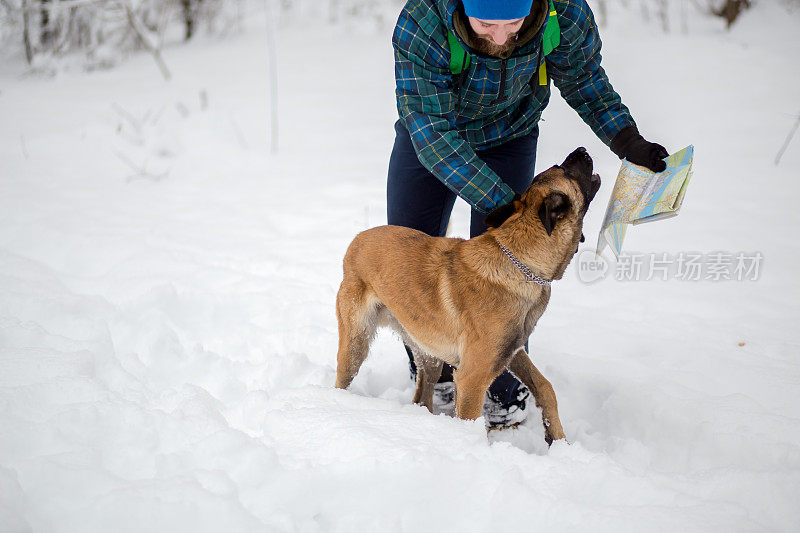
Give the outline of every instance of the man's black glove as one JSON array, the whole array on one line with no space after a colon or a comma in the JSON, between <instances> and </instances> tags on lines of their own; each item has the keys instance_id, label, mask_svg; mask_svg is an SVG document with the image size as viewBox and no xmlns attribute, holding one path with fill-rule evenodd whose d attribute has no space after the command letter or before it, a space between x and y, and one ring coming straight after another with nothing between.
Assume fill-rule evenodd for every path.
<instances>
[{"instance_id":1,"label":"man's black glove","mask_svg":"<svg viewBox=\"0 0 800 533\"><path fill-rule=\"evenodd\" d=\"M620 131L611 141L610 148L620 159L626 159L630 162L639 165L644 166L655 172L663 172L666 168L666 164L663 160L669 155L666 149L662 146L658 144L649 142L644 139L639 132L636 126L629 126Z\"/></svg>"}]
</instances>

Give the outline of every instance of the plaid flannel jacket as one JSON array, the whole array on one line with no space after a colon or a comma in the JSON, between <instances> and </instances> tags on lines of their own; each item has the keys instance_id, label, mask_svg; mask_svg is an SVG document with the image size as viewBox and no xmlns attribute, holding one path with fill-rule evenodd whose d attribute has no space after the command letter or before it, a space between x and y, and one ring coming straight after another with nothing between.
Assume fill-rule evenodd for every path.
<instances>
[{"instance_id":1,"label":"plaid flannel jacket","mask_svg":"<svg viewBox=\"0 0 800 533\"><path fill-rule=\"evenodd\" d=\"M400 118L408 130L419 159L438 179L480 211L487 212L510 201L514 193L475 153L528 134L535 128L550 98L550 86L539 86L536 74L542 59L542 28L538 35L505 60L482 57L474 53L458 95L454 89L453 76L449 70L450 52L447 40L448 29L456 34L452 21L453 13L461 0L409 0L400 15L393 34L397 105ZM593 15L585 0L553 0L561 32L561 44L546 57L547 72L566 100L607 146L620 130L635 123L601 67L601 43Z\"/></svg>"}]
</instances>

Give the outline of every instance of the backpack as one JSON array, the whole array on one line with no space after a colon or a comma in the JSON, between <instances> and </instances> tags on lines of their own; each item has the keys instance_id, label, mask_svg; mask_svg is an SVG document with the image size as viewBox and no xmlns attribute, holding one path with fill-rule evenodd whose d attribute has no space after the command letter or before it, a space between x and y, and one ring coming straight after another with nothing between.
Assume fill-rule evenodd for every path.
<instances>
[{"instance_id":1,"label":"backpack","mask_svg":"<svg viewBox=\"0 0 800 533\"><path fill-rule=\"evenodd\" d=\"M560 44L560 37L561 35L553 0L550 0L550 11L546 20L543 36L543 46L541 63L538 72L538 81L540 86L544 86L548 85L548 78L546 70L546 64L544 58L554 49ZM463 74L469 66L471 58L470 56L459 42L452 31L448 31L448 42L451 54L451 58L449 67L451 74L457 78L463 78Z\"/></svg>"}]
</instances>

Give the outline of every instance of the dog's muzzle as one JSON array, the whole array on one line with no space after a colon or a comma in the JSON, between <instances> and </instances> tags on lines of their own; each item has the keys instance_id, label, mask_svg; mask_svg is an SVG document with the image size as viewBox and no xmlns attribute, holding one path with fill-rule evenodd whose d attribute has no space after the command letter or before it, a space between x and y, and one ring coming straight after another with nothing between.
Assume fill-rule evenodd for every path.
<instances>
[{"instance_id":1,"label":"dog's muzzle","mask_svg":"<svg viewBox=\"0 0 800 533\"><path fill-rule=\"evenodd\" d=\"M584 197L586 208L593 199L600 187L601 183L599 175L593 173L593 161L584 147L579 147L567 157L561 166L570 178L576 180Z\"/></svg>"}]
</instances>

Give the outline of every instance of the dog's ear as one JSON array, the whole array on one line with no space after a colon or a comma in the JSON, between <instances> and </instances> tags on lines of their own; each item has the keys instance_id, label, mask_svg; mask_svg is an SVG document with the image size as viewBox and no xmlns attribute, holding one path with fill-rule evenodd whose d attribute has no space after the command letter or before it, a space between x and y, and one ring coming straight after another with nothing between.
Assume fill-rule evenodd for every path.
<instances>
[{"instance_id":1,"label":"dog's ear","mask_svg":"<svg viewBox=\"0 0 800 533\"><path fill-rule=\"evenodd\" d=\"M538 212L539 217L548 235L551 235L554 228L558 220L566 215L570 208L570 200L566 194L559 192L551 192L545 197L540 206Z\"/></svg>"},{"instance_id":2,"label":"dog's ear","mask_svg":"<svg viewBox=\"0 0 800 533\"><path fill-rule=\"evenodd\" d=\"M485 225L490 228L495 228L499 227L507 220L518 210L520 210L522 206L521 197L519 193L515 193L513 200L508 203L496 208L487 215L484 221Z\"/></svg>"}]
</instances>

